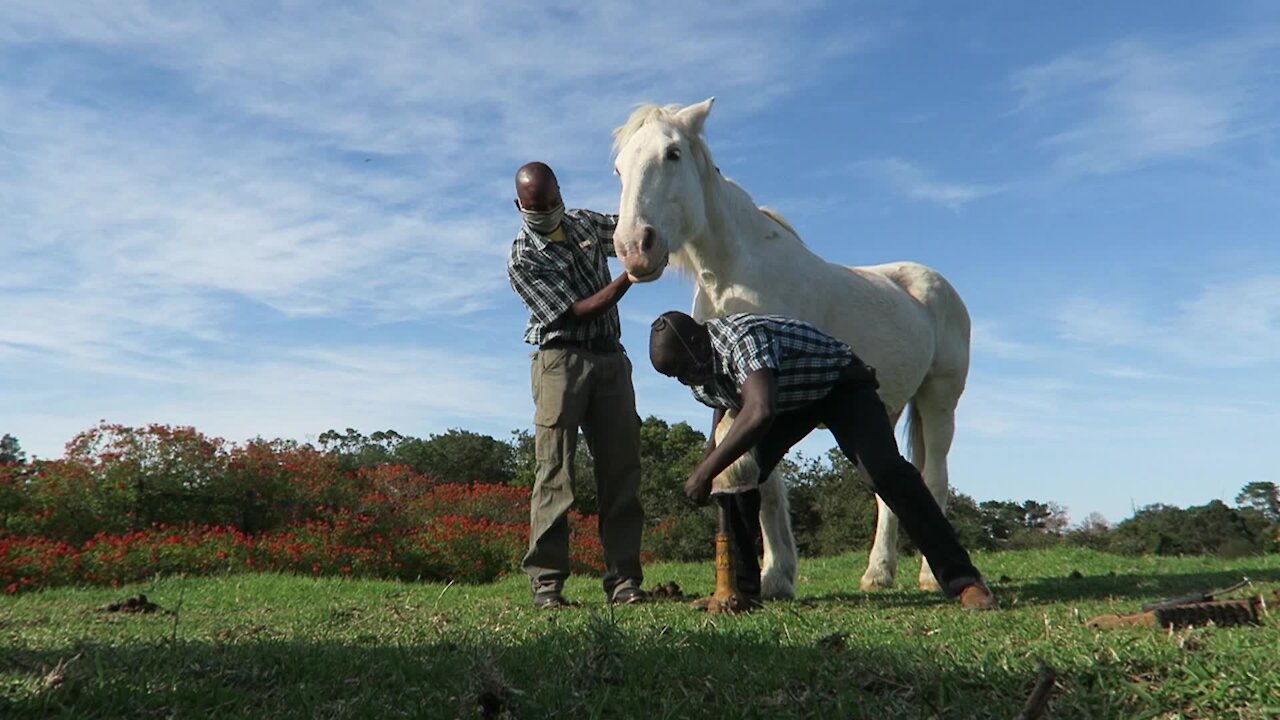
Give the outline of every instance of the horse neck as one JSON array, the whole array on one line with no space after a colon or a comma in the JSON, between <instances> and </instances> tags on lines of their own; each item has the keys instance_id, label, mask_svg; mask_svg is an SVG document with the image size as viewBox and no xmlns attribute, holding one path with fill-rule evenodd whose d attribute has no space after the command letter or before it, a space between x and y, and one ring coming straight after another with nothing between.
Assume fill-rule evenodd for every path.
<instances>
[{"instance_id":1,"label":"horse neck","mask_svg":"<svg viewBox=\"0 0 1280 720\"><path fill-rule=\"evenodd\" d=\"M716 307L724 307L726 298L746 290L757 296L761 290L777 292L792 288L800 291L804 284L788 282L788 277L794 273L801 278L814 276L816 266L826 264L796 239L781 237L787 231L761 210L743 188L713 170L711 180L704 184L704 204L708 222L702 233L685 244L685 260L696 281Z\"/></svg>"}]
</instances>

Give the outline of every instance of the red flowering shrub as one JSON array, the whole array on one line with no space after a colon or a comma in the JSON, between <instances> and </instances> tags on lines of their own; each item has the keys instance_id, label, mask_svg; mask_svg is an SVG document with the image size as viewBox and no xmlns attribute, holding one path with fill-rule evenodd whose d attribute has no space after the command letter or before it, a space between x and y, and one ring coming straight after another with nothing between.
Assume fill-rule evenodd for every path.
<instances>
[{"instance_id":1,"label":"red flowering shrub","mask_svg":"<svg viewBox=\"0 0 1280 720\"><path fill-rule=\"evenodd\" d=\"M487 519L448 515L435 519L425 526L404 536L401 541L400 563L395 574L402 579L446 580L451 579L463 582L488 582L518 568L528 540L528 526L498 523Z\"/></svg>"},{"instance_id":2,"label":"red flowering shrub","mask_svg":"<svg viewBox=\"0 0 1280 720\"><path fill-rule=\"evenodd\" d=\"M528 488L486 484L442 484L433 486L419 497L405 504L404 511L418 518L428 518L446 515L460 515L491 520L498 523L525 524L529 523L529 500L530 492Z\"/></svg>"},{"instance_id":3,"label":"red flowering shrub","mask_svg":"<svg viewBox=\"0 0 1280 720\"><path fill-rule=\"evenodd\" d=\"M80 583L117 585L146 579L157 573L209 574L250 570L436 581L485 582L517 570L528 543L529 489L499 485L438 483L408 467L389 465L346 473L333 455L294 442L255 440L239 447L190 429L155 425L141 429L103 424L72 439L63 460L0 466L0 592ZM571 513L571 560L574 573L598 574L604 566L596 516Z\"/></svg>"},{"instance_id":4,"label":"red flowering shrub","mask_svg":"<svg viewBox=\"0 0 1280 720\"><path fill-rule=\"evenodd\" d=\"M0 590L10 594L40 586L70 584L79 580L80 558L76 548L64 542L37 537L22 537L0 534Z\"/></svg>"}]
</instances>

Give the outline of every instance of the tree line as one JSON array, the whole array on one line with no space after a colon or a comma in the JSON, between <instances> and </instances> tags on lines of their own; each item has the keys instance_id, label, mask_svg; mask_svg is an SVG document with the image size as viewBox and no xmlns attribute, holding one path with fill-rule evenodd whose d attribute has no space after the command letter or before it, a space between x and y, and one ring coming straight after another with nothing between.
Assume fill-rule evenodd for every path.
<instances>
[{"instance_id":1,"label":"tree line","mask_svg":"<svg viewBox=\"0 0 1280 720\"><path fill-rule=\"evenodd\" d=\"M1050 500L976 499L952 488L946 511L965 546L975 550L1013 550L1072 544L1115 553L1171 555L1208 554L1229 557L1280 550L1280 490L1274 482L1259 480L1244 485L1232 506L1217 500L1187 509L1165 504L1148 505L1114 525L1095 513L1073 525L1062 507ZM336 459L341 468L352 473L389 465L405 466L441 482L533 486L536 463L533 435L526 430L516 431L506 440L457 428L420 438L389 430L366 433L350 428L326 431L317 438L316 448ZM822 457L791 457L780 466L782 481L788 486L794 533L801 553L815 557L869 547L875 530L876 500L851 463L836 449ZM682 483L703 456L707 436L685 422L672 424L651 415L641 423L642 499L650 526L665 525L668 531L649 536L659 547L647 547L665 559L702 560L711 556L715 522L711 511L691 506L682 495ZM595 482L587 443L580 442L575 462L577 507L585 514L597 513ZM0 464L28 463L17 438L6 434L0 440ZM913 551L904 534L900 540L904 552Z\"/></svg>"}]
</instances>

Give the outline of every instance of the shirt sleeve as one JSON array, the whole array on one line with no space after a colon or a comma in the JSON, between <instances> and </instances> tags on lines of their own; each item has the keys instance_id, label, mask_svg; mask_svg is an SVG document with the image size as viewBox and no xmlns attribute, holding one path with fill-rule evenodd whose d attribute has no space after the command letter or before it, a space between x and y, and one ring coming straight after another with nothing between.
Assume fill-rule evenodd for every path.
<instances>
[{"instance_id":1,"label":"shirt sleeve","mask_svg":"<svg viewBox=\"0 0 1280 720\"><path fill-rule=\"evenodd\" d=\"M589 226L595 239L607 256L616 258L616 251L613 243L613 239L619 216L615 214L603 214L584 209L579 209L580 216Z\"/></svg>"},{"instance_id":2,"label":"shirt sleeve","mask_svg":"<svg viewBox=\"0 0 1280 720\"><path fill-rule=\"evenodd\" d=\"M508 273L512 288L520 297L538 323L550 328L559 321L577 300L564 274L560 269L531 253L519 253L514 248L508 262Z\"/></svg>"},{"instance_id":3,"label":"shirt sleeve","mask_svg":"<svg viewBox=\"0 0 1280 720\"><path fill-rule=\"evenodd\" d=\"M756 328L746 331L738 340L733 349L733 364L737 375L736 380L740 388L752 373L761 369L770 369L777 372L780 366L780 358L776 341L764 329Z\"/></svg>"}]
</instances>

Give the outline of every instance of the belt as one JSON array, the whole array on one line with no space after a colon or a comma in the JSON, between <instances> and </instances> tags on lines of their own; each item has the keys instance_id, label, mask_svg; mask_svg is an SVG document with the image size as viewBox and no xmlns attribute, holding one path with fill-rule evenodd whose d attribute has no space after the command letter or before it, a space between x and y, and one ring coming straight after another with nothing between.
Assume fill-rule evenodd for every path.
<instances>
[{"instance_id":1,"label":"belt","mask_svg":"<svg viewBox=\"0 0 1280 720\"><path fill-rule=\"evenodd\" d=\"M595 353L606 353L619 352L623 350L622 345L617 340L610 338L597 338L581 340L562 337L557 337L542 343L539 347L544 350L566 348L580 349Z\"/></svg>"},{"instance_id":2,"label":"belt","mask_svg":"<svg viewBox=\"0 0 1280 720\"><path fill-rule=\"evenodd\" d=\"M855 358L850 364L842 368L838 376L838 382L846 382L859 384L866 383L871 385L875 388L879 388L879 384L874 368Z\"/></svg>"}]
</instances>

